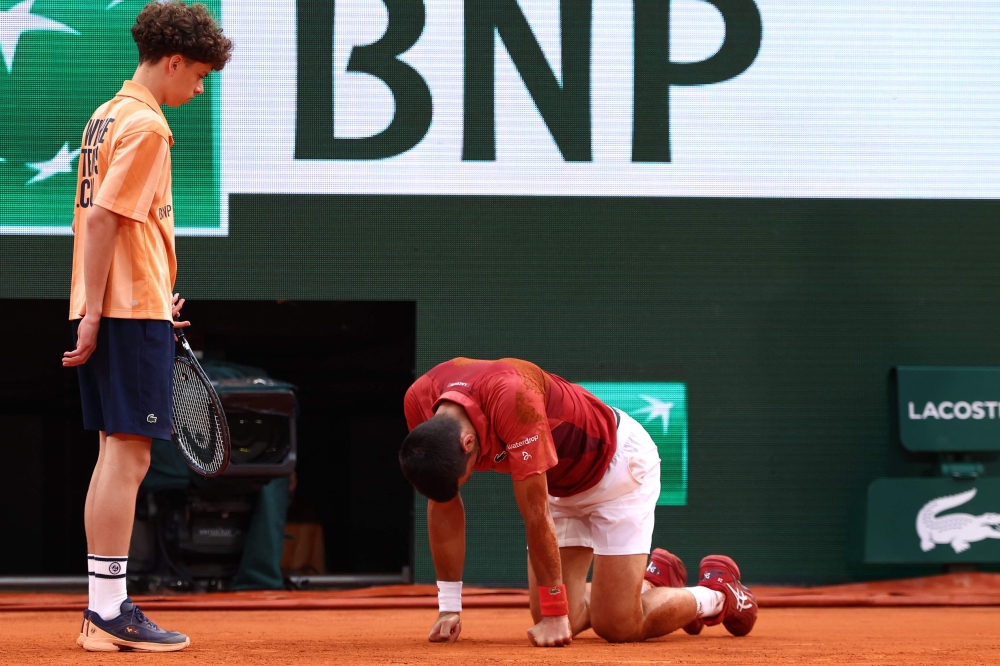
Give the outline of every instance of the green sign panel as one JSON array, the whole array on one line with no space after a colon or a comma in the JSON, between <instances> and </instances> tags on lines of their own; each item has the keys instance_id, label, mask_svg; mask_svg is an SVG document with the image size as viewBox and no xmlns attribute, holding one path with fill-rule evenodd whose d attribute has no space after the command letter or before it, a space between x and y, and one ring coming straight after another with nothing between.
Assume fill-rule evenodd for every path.
<instances>
[{"instance_id":1,"label":"green sign panel","mask_svg":"<svg viewBox=\"0 0 1000 666\"><path fill-rule=\"evenodd\" d=\"M868 492L866 539L866 561L873 563L983 563L1000 562L1000 478L982 478L971 481L956 481L949 478L881 478L870 485Z\"/></svg>"},{"instance_id":2,"label":"green sign panel","mask_svg":"<svg viewBox=\"0 0 1000 666\"><path fill-rule=\"evenodd\" d=\"M1000 451L1000 368L900 367L896 369L897 376L900 437L905 448L914 451L945 452Z\"/></svg>"},{"instance_id":3,"label":"green sign panel","mask_svg":"<svg viewBox=\"0 0 1000 666\"><path fill-rule=\"evenodd\" d=\"M636 419L647 431L657 446L661 464L661 491L657 504L663 506L682 506L687 504L687 463L688 421L685 383L638 383L580 382L582 386L608 405L619 409Z\"/></svg>"},{"instance_id":4,"label":"green sign panel","mask_svg":"<svg viewBox=\"0 0 1000 666\"><path fill-rule=\"evenodd\" d=\"M139 58L130 30L146 0L0 0L0 113L5 121L0 128L0 233L69 234L74 211L77 161L83 129L94 110L115 95L123 81L132 77ZM178 234L223 234L220 196L218 110L218 73L206 79L205 93L179 109L163 109L176 140L172 150L174 202ZM219 0L206 1L214 16L219 16Z\"/></svg>"}]
</instances>

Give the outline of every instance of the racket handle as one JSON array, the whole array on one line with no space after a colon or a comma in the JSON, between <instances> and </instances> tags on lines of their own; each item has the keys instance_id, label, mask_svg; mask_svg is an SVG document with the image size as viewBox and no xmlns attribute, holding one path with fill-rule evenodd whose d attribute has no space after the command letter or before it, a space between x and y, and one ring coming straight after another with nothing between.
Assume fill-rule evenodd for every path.
<instances>
[{"instance_id":1,"label":"racket handle","mask_svg":"<svg viewBox=\"0 0 1000 666\"><path fill-rule=\"evenodd\" d=\"M174 329L174 333L180 343L186 351L193 354L193 352L190 346L182 329Z\"/></svg>"}]
</instances>

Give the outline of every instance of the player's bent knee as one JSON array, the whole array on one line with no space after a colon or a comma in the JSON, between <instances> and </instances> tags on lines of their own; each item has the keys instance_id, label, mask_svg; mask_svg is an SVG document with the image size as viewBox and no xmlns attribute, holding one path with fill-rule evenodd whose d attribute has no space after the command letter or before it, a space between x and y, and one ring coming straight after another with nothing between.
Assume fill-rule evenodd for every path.
<instances>
[{"instance_id":1,"label":"player's bent knee","mask_svg":"<svg viewBox=\"0 0 1000 666\"><path fill-rule=\"evenodd\" d=\"M639 641L643 638L641 626L631 626L631 623L623 622L614 622L602 619L592 618L592 627L595 633L600 637L609 642L615 643L632 642Z\"/></svg>"}]
</instances>

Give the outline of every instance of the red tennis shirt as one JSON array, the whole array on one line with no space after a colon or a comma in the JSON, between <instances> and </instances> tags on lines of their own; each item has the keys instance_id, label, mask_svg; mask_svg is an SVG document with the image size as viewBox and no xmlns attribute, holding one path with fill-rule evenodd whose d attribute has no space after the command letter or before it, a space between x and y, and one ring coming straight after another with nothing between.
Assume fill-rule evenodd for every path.
<instances>
[{"instance_id":1,"label":"red tennis shirt","mask_svg":"<svg viewBox=\"0 0 1000 666\"><path fill-rule=\"evenodd\" d=\"M407 391L403 404L409 429L430 419L441 400L455 402L464 408L477 433L481 452L473 469L509 473L515 482L546 471L549 494L556 497L572 496L595 486L604 475L616 450L616 417L612 409L584 389L525 361L514 359L503 359L495 361L457 358L435 367L418 379Z\"/></svg>"}]
</instances>

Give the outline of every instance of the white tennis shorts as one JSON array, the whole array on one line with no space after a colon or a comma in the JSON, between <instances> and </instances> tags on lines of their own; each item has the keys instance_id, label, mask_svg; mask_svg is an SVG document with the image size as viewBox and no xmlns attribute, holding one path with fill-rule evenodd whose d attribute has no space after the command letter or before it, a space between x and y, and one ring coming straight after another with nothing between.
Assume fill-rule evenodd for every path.
<instances>
[{"instance_id":1,"label":"white tennis shorts","mask_svg":"<svg viewBox=\"0 0 1000 666\"><path fill-rule=\"evenodd\" d=\"M559 547L591 547L596 555L623 555L646 554L650 552L655 518L654 511L660 492L660 461L655 443L639 423L623 412L617 410L620 416L620 424L617 431L618 447L604 476L597 485L584 492L568 497L549 497L550 512L554 520Z\"/></svg>"}]
</instances>

